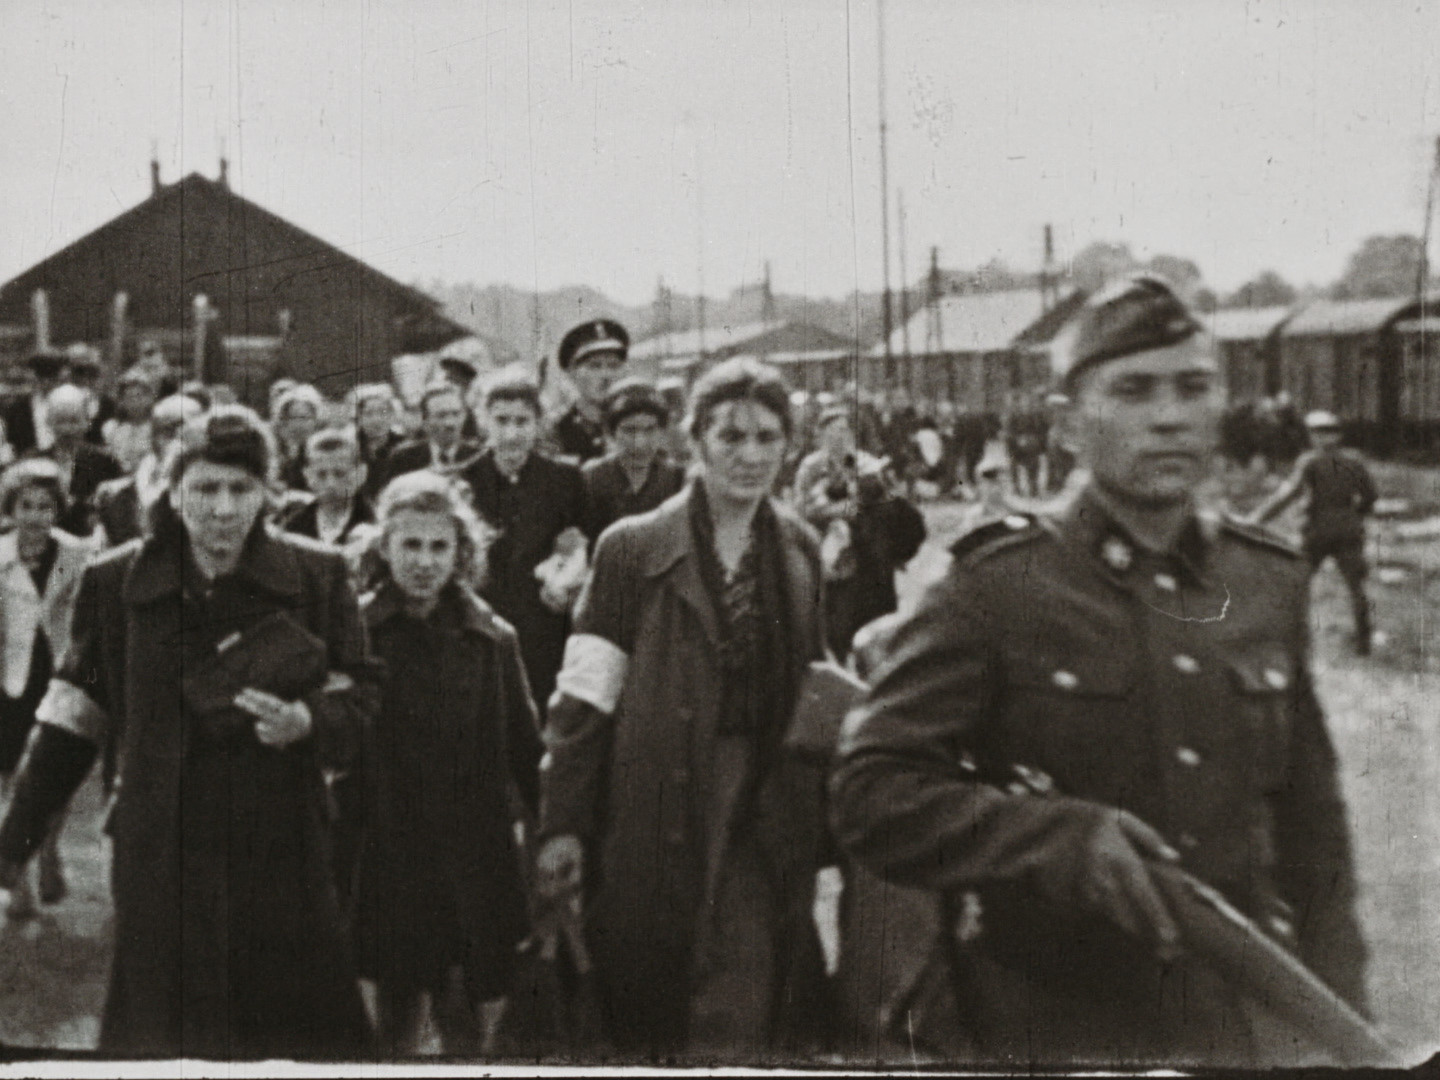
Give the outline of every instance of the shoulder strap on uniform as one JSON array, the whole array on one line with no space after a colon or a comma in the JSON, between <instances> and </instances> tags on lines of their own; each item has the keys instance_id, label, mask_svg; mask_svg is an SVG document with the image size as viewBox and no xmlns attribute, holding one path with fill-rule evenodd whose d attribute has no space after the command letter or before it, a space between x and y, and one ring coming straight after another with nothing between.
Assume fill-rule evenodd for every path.
<instances>
[{"instance_id":1,"label":"shoulder strap on uniform","mask_svg":"<svg viewBox=\"0 0 1440 1080\"><path fill-rule=\"evenodd\" d=\"M957 562L964 561L972 562L993 552L1019 543L1028 542L1047 534L1041 520L1033 514L1014 513L984 522L965 533L950 546L950 553Z\"/></svg>"},{"instance_id":2,"label":"shoulder strap on uniform","mask_svg":"<svg viewBox=\"0 0 1440 1080\"><path fill-rule=\"evenodd\" d=\"M1219 516L1219 530L1260 547L1298 559L1302 557L1302 552L1298 547L1280 535L1261 525L1235 517L1227 513Z\"/></svg>"}]
</instances>

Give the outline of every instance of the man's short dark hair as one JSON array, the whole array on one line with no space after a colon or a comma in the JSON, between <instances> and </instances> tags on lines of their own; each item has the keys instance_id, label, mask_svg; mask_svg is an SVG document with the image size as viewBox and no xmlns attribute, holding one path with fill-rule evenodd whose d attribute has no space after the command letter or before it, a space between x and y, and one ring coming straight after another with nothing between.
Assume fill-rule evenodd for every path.
<instances>
[{"instance_id":1,"label":"man's short dark hair","mask_svg":"<svg viewBox=\"0 0 1440 1080\"><path fill-rule=\"evenodd\" d=\"M747 357L736 357L718 364L698 380L691 392L685 428L691 437L698 440L708 431L718 407L729 402L751 401L771 411L780 419L787 439L793 435L793 418L791 414L788 387L776 369Z\"/></svg>"},{"instance_id":2,"label":"man's short dark hair","mask_svg":"<svg viewBox=\"0 0 1440 1080\"><path fill-rule=\"evenodd\" d=\"M453 395L459 399L463 407L465 403L464 393L452 383L445 381L438 381L429 384L422 390L419 402L419 410L422 419L427 418L430 401L435 397Z\"/></svg>"},{"instance_id":3,"label":"man's short dark hair","mask_svg":"<svg viewBox=\"0 0 1440 1080\"><path fill-rule=\"evenodd\" d=\"M488 409L498 402L509 401L524 403L533 409L538 419L544 415L540 388L534 377L524 370L516 369L507 369L498 373L485 384L483 395L483 406Z\"/></svg>"},{"instance_id":4,"label":"man's short dark hair","mask_svg":"<svg viewBox=\"0 0 1440 1080\"><path fill-rule=\"evenodd\" d=\"M343 427L330 427L316 432L308 438L305 449L307 458L316 454L349 452L357 464L362 461L362 454L358 437L353 428Z\"/></svg>"}]
</instances>

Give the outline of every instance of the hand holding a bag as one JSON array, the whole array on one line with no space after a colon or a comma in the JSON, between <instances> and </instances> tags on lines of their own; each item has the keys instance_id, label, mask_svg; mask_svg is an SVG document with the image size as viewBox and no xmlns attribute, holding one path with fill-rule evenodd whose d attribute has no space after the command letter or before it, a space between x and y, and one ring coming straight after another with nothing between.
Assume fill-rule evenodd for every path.
<instances>
[{"instance_id":1,"label":"hand holding a bag","mask_svg":"<svg viewBox=\"0 0 1440 1080\"><path fill-rule=\"evenodd\" d=\"M282 749L309 735L314 724L308 706L302 701L286 701L262 690L246 687L234 699L235 706L256 717L254 728L256 736L263 745L278 749Z\"/></svg>"}]
</instances>

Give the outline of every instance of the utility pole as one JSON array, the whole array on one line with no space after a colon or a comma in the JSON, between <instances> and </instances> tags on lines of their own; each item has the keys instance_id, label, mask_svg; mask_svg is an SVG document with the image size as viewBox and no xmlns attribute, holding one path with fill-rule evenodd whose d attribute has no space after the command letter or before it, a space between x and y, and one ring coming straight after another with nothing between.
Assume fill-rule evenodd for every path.
<instances>
[{"instance_id":1,"label":"utility pole","mask_svg":"<svg viewBox=\"0 0 1440 1080\"><path fill-rule=\"evenodd\" d=\"M1051 224L1046 223L1043 228L1043 260L1040 281L1042 312L1048 312L1058 301L1058 284L1053 277L1054 259L1053 232Z\"/></svg>"},{"instance_id":2,"label":"utility pole","mask_svg":"<svg viewBox=\"0 0 1440 1080\"><path fill-rule=\"evenodd\" d=\"M938 247L932 245L930 267L927 279L926 317L926 354L933 355L943 352L940 305L941 289L941 278L938 262Z\"/></svg>"},{"instance_id":3,"label":"utility pole","mask_svg":"<svg viewBox=\"0 0 1440 1080\"><path fill-rule=\"evenodd\" d=\"M889 259L890 255L886 91L885 69L884 0L876 0L878 40L879 143L882 207L882 252L883 270L882 321L884 341L885 392L888 400L894 388L895 368L891 339L893 324Z\"/></svg>"},{"instance_id":4,"label":"utility pole","mask_svg":"<svg viewBox=\"0 0 1440 1080\"><path fill-rule=\"evenodd\" d=\"M900 307L899 314L902 338L902 356L906 371L910 370L911 346L909 322L908 281L906 246L907 221L903 193L903 189L897 190L898 248L899 271L901 280L900 291Z\"/></svg>"},{"instance_id":5,"label":"utility pole","mask_svg":"<svg viewBox=\"0 0 1440 1080\"><path fill-rule=\"evenodd\" d=\"M1420 317L1423 319L1426 314L1424 310L1429 278L1429 250L1433 212L1437 183L1440 183L1440 138L1437 138L1435 155L1428 180L1426 204L1422 230L1421 247L1416 282L1416 297L1421 305Z\"/></svg>"}]
</instances>

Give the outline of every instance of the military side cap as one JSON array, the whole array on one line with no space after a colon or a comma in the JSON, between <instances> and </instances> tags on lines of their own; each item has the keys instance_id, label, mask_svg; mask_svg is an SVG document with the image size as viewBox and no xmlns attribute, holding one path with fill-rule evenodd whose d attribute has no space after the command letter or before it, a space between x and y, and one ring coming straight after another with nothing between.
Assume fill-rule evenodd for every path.
<instances>
[{"instance_id":1,"label":"military side cap","mask_svg":"<svg viewBox=\"0 0 1440 1080\"><path fill-rule=\"evenodd\" d=\"M1180 343L1201 331L1202 325L1168 284L1156 276L1140 275L1128 278L1102 290L1090 298L1075 316L1053 358L1055 376L1067 386L1079 372L1103 362Z\"/></svg>"},{"instance_id":2,"label":"military side cap","mask_svg":"<svg viewBox=\"0 0 1440 1080\"><path fill-rule=\"evenodd\" d=\"M607 429L613 432L624 419L637 414L653 415L662 427L669 421L669 410L656 388L646 380L635 378L628 378L616 383L605 400L605 422Z\"/></svg>"},{"instance_id":3,"label":"military side cap","mask_svg":"<svg viewBox=\"0 0 1440 1080\"><path fill-rule=\"evenodd\" d=\"M441 356L438 362L442 369L458 372L466 381L472 381L480 374L477 366L469 360L455 356Z\"/></svg>"},{"instance_id":4,"label":"military side cap","mask_svg":"<svg viewBox=\"0 0 1440 1080\"><path fill-rule=\"evenodd\" d=\"M1304 419L1305 426L1312 431L1329 431L1338 430L1341 426L1340 421L1334 413L1326 410L1315 410L1308 413Z\"/></svg>"},{"instance_id":5,"label":"military side cap","mask_svg":"<svg viewBox=\"0 0 1440 1080\"><path fill-rule=\"evenodd\" d=\"M48 379L58 378L69 362L69 358L63 354L42 351L34 353L27 358L26 367L35 374L37 378Z\"/></svg>"},{"instance_id":6,"label":"military side cap","mask_svg":"<svg viewBox=\"0 0 1440 1080\"><path fill-rule=\"evenodd\" d=\"M623 356L628 352L629 334L620 323L609 319L597 319L578 324L564 335L557 351L557 362L562 370L567 370L575 363L594 353L603 351L618 352Z\"/></svg>"}]
</instances>

